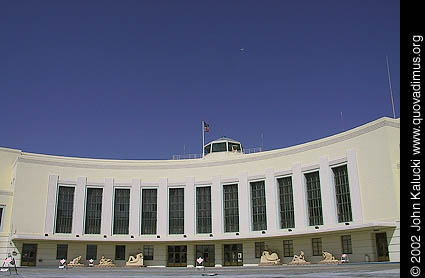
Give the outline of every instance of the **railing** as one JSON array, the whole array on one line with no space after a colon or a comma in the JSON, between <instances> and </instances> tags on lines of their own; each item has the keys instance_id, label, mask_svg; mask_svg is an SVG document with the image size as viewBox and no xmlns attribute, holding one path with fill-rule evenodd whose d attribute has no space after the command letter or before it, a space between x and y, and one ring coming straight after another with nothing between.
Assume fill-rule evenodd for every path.
<instances>
[{"instance_id":1,"label":"railing","mask_svg":"<svg viewBox=\"0 0 425 278\"><path fill-rule=\"evenodd\" d=\"M202 154L185 154L181 155L173 155L172 158L174 160L192 159L197 159L202 158Z\"/></svg>"},{"instance_id":2,"label":"railing","mask_svg":"<svg viewBox=\"0 0 425 278\"><path fill-rule=\"evenodd\" d=\"M202 154L185 154L181 155L173 155L172 158L174 160L193 159L198 159L202 158ZM256 153L264 151L262 147L257 147L255 148L243 149L243 153L245 154L249 154Z\"/></svg>"}]
</instances>

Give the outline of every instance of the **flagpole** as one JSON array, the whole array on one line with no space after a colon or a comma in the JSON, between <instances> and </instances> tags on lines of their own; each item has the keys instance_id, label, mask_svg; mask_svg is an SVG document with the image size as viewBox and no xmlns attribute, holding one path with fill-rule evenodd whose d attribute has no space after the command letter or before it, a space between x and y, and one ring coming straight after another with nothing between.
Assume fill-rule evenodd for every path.
<instances>
[{"instance_id":1,"label":"flagpole","mask_svg":"<svg viewBox=\"0 0 425 278\"><path fill-rule=\"evenodd\" d=\"M204 152L205 138L205 134L204 121L202 121L202 141L203 139L202 144L202 158L204 158Z\"/></svg>"},{"instance_id":2,"label":"flagpole","mask_svg":"<svg viewBox=\"0 0 425 278\"><path fill-rule=\"evenodd\" d=\"M393 115L394 119L396 118L394 104L393 96L392 92L392 88L390 76L388 61L388 56L386 56L387 70L389 83L391 99L392 105Z\"/></svg>"}]
</instances>

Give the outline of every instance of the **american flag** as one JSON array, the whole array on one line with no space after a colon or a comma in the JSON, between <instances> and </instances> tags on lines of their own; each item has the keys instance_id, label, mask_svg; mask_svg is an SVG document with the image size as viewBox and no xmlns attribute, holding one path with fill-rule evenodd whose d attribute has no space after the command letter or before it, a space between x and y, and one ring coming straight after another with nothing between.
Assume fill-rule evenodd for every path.
<instances>
[{"instance_id":1,"label":"american flag","mask_svg":"<svg viewBox=\"0 0 425 278\"><path fill-rule=\"evenodd\" d=\"M209 124L207 124L204 120L204 132L209 132L210 130Z\"/></svg>"}]
</instances>

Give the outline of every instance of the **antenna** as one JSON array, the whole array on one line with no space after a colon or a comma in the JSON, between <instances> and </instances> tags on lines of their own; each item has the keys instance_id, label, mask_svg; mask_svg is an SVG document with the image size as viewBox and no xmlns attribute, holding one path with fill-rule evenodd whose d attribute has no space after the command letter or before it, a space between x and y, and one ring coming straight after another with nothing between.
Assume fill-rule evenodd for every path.
<instances>
[{"instance_id":1,"label":"antenna","mask_svg":"<svg viewBox=\"0 0 425 278\"><path fill-rule=\"evenodd\" d=\"M262 144L261 151L264 151L264 137L262 132L261 134L261 138Z\"/></svg>"},{"instance_id":2,"label":"antenna","mask_svg":"<svg viewBox=\"0 0 425 278\"><path fill-rule=\"evenodd\" d=\"M388 56L386 56L387 71L388 75L389 85L390 89L390 93L392 105L393 116L394 120L396 118L394 104L392 89L391 81L390 76L389 65L388 60Z\"/></svg>"},{"instance_id":3,"label":"antenna","mask_svg":"<svg viewBox=\"0 0 425 278\"><path fill-rule=\"evenodd\" d=\"M341 117L342 131L346 130L344 128L344 127L343 112L341 111L340 115Z\"/></svg>"}]
</instances>

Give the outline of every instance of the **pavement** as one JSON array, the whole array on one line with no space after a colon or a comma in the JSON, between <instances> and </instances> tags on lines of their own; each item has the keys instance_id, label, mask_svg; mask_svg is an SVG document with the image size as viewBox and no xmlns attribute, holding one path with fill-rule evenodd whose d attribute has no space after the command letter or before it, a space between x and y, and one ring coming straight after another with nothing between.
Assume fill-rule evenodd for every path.
<instances>
[{"instance_id":1,"label":"pavement","mask_svg":"<svg viewBox=\"0 0 425 278\"><path fill-rule=\"evenodd\" d=\"M169 277L184 278L220 277L227 278L298 278L344 278L351 277L355 278L372 277L400 277L400 263L366 263L358 264L350 263L341 265L322 265L316 264L305 266L289 266L285 265L279 266L255 267L234 267L212 268L206 268L202 270L194 268L140 268L134 269L116 267L107 269L91 268L86 267L82 268L70 268L66 270L62 270L55 268L44 268L24 267L18 269L18 276L13 269L11 273L5 272L1 272L0 277L17 277L22 278L29 277L66 278L112 278L116 277L125 278L146 278L150 277L155 278L171 278Z\"/></svg>"}]
</instances>

